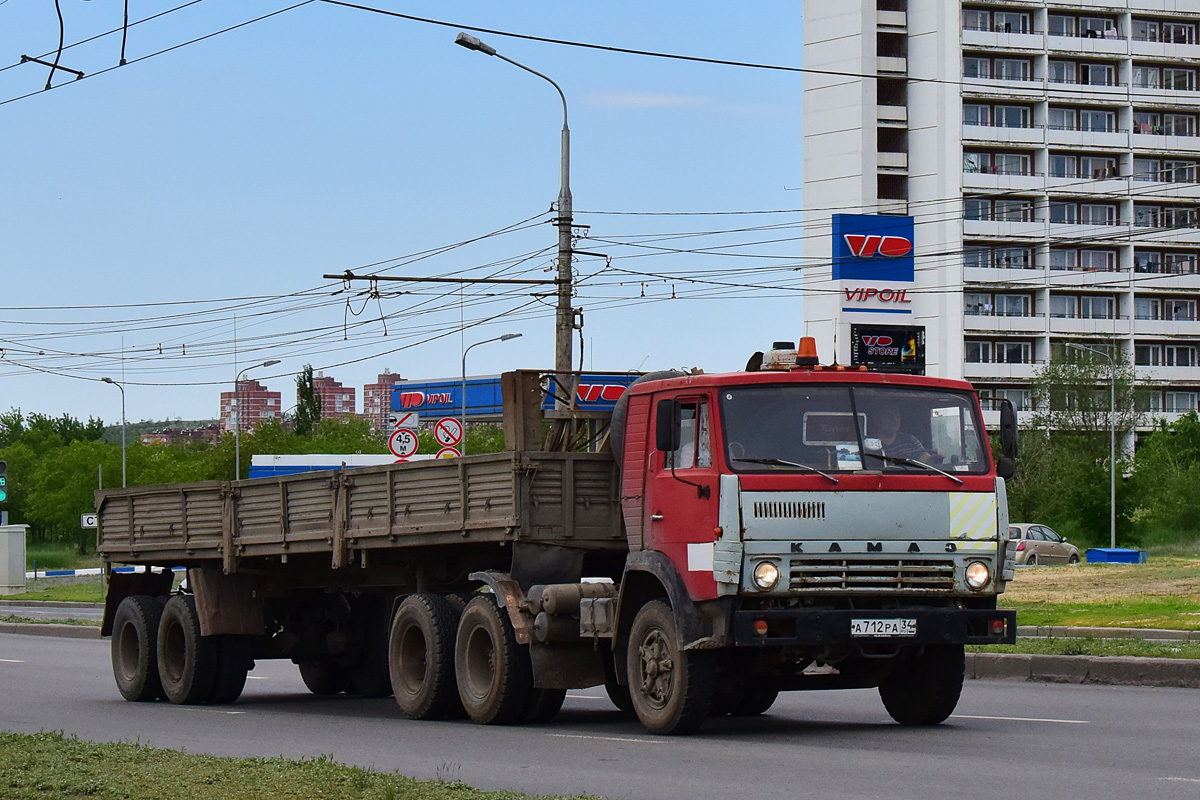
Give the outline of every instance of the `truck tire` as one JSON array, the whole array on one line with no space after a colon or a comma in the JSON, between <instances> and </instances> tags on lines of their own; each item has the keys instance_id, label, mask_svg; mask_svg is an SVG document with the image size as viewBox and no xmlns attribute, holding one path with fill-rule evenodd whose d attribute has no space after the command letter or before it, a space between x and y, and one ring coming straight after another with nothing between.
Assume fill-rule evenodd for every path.
<instances>
[{"instance_id":1,"label":"truck tire","mask_svg":"<svg viewBox=\"0 0 1200 800\"><path fill-rule=\"evenodd\" d=\"M962 689L965 672L965 658L963 645L927 645L921 655L904 659L896 664L894 671L879 687L880 696L890 716L900 725L936 725L948 718L956 707Z\"/></svg>"},{"instance_id":2,"label":"truck tire","mask_svg":"<svg viewBox=\"0 0 1200 800\"><path fill-rule=\"evenodd\" d=\"M630 714L634 709L628 685L622 685L618 682L615 665L611 653L605 653L603 660L605 679L604 688L610 700L619 711Z\"/></svg>"},{"instance_id":3,"label":"truck tire","mask_svg":"<svg viewBox=\"0 0 1200 800\"><path fill-rule=\"evenodd\" d=\"M624 437L628 413L629 393L628 388L616 402L610 419L609 434L610 449L613 453L619 472L623 466ZM631 383L629 388L644 382L685 376L683 372L676 370L661 370L648 373L641 376Z\"/></svg>"},{"instance_id":4,"label":"truck tire","mask_svg":"<svg viewBox=\"0 0 1200 800\"><path fill-rule=\"evenodd\" d=\"M114 616L111 646L111 659L118 690L126 700L140 702L157 700L163 696L158 670L157 639L162 607L159 599L146 595L126 596L120 603Z\"/></svg>"},{"instance_id":5,"label":"truck tire","mask_svg":"<svg viewBox=\"0 0 1200 800\"><path fill-rule=\"evenodd\" d=\"M221 635L213 638L219 639L216 672L212 689L207 700L209 704L227 704L235 702L243 692L252 661L249 637L238 635Z\"/></svg>"},{"instance_id":6,"label":"truck tire","mask_svg":"<svg viewBox=\"0 0 1200 800\"><path fill-rule=\"evenodd\" d=\"M648 731L655 734L686 734L697 730L709 714L715 688L716 664L710 651L684 651L679 648L675 621L671 606L660 600L653 600L639 610L631 628L627 658L631 699L639 719Z\"/></svg>"},{"instance_id":7,"label":"truck tire","mask_svg":"<svg viewBox=\"0 0 1200 800\"><path fill-rule=\"evenodd\" d=\"M566 689L536 689L531 690L527 701L520 718L520 722L535 724L547 722L559 713L565 700Z\"/></svg>"},{"instance_id":8,"label":"truck tire","mask_svg":"<svg viewBox=\"0 0 1200 800\"><path fill-rule=\"evenodd\" d=\"M299 671L303 681L311 693L322 696L330 696L339 694L349 689L349 682L344 668L335 662L327 660L302 662L298 664Z\"/></svg>"},{"instance_id":9,"label":"truck tire","mask_svg":"<svg viewBox=\"0 0 1200 800\"><path fill-rule=\"evenodd\" d=\"M746 689L730 713L733 716L755 716L763 714L771 708L778 696L779 691L771 689L764 689L754 690Z\"/></svg>"},{"instance_id":10,"label":"truck tire","mask_svg":"<svg viewBox=\"0 0 1200 800\"><path fill-rule=\"evenodd\" d=\"M218 644L214 637L202 637L194 597L190 595L174 595L164 605L159 627L157 647L159 674L165 696L171 703L188 705L204 703L210 696L216 676L218 653Z\"/></svg>"},{"instance_id":11,"label":"truck tire","mask_svg":"<svg viewBox=\"0 0 1200 800\"><path fill-rule=\"evenodd\" d=\"M458 691L463 706L472 721L483 724L509 724L519 721L532 687L532 672L528 648L518 643L506 610L500 609L491 595L478 595L467 604L460 619L455 646L455 669Z\"/></svg>"},{"instance_id":12,"label":"truck tire","mask_svg":"<svg viewBox=\"0 0 1200 800\"><path fill-rule=\"evenodd\" d=\"M454 652L458 615L448 598L431 594L414 594L405 599L397 610L389 636L389 670L391 687L397 703L404 714L412 719L438 719L452 715L459 703L454 660Z\"/></svg>"},{"instance_id":13,"label":"truck tire","mask_svg":"<svg viewBox=\"0 0 1200 800\"><path fill-rule=\"evenodd\" d=\"M390 625L389 610L379 597L365 595L352 605L352 612L359 621L356 632L361 644L361 653L356 662L352 663L349 672L350 691L363 697L378 698L389 697L392 693L388 654Z\"/></svg>"}]
</instances>

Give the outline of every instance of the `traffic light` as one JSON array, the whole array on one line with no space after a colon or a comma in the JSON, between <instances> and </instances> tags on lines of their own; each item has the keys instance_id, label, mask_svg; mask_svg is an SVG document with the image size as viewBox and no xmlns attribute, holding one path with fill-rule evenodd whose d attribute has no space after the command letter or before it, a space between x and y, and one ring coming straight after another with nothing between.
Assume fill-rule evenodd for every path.
<instances>
[{"instance_id":1,"label":"traffic light","mask_svg":"<svg viewBox=\"0 0 1200 800\"><path fill-rule=\"evenodd\" d=\"M6 461L0 460L0 505L8 501L8 490L7 465Z\"/></svg>"}]
</instances>

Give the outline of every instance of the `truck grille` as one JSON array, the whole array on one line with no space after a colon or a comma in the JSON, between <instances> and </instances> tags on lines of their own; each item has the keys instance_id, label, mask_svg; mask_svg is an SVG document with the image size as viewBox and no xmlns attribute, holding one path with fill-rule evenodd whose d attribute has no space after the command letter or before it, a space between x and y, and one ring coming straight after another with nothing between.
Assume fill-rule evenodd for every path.
<instances>
[{"instance_id":1,"label":"truck grille","mask_svg":"<svg viewBox=\"0 0 1200 800\"><path fill-rule=\"evenodd\" d=\"M753 503L753 517L760 519L806 519L821 520L825 519L825 503L817 501L796 502L778 501L761 501Z\"/></svg>"},{"instance_id":2,"label":"truck grille","mask_svg":"<svg viewBox=\"0 0 1200 800\"><path fill-rule=\"evenodd\" d=\"M895 592L932 594L953 592L955 565L953 561L935 561L900 558L878 559L791 559L789 590L804 593L888 593Z\"/></svg>"}]
</instances>

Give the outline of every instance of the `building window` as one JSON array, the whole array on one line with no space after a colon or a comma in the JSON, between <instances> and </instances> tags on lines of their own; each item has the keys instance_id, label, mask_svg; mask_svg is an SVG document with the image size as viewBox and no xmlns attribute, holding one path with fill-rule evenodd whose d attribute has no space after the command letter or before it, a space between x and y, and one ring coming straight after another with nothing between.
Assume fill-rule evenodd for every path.
<instances>
[{"instance_id":1,"label":"building window","mask_svg":"<svg viewBox=\"0 0 1200 800\"><path fill-rule=\"evenodd\" d=\"M1018 80L1022 81L1029 80L1032 70L1031 62L1027 59L1019 59L997 58L994 62L994 78L1001 80Z\"/></svg>"},{"instance_id":2,"label":"building window","mask_svg":"<svg viewBox=\"0 0 1200 800\"><path fill-rule=\"evenodd\" d=\"M1074 318L1078 317L1078 298L1074 296L1064 295L1052 295L1050 299L1050 307L1051 317L1058 318Z\"/></svg>"},{"instance_id":3,"label":"building window","mask_svg":"<svg viewBox=\"0 0 1200 800\"><path fill-rule=\"evenodd\" d=\"M1195 24L1165 22L1161 25L1162 41L1171 43L1182 44L1196 44L1196 28Z\"/></svg>"},{"instance_id":4,"label":"building window","mask_svg":"<svg viewBox=\"0 0 1200 800\"><path fill-rule=\"evenodd\" d=\"M1084 295L1079 298L1079 317L1090 319L1114 319L1115 302L1113 297L1092 295Z\"/></svg>"},{"instance_id":5,"label":"building window","mask_svg":"<svg viewBox=\"0 0 1200 800\"><path fill-rule=\"evenodd\" d=\"M964 199L964 218L967 220L974 220L978 221L991 219L991 201L986 199L968 197Z\"/></svg>"},{"instance_id":6,"label":"building window","mask_svg":"<svg viewBox=\"0 0 1200 800\"><path fill-rule=\"evenodd\" d=\"M974 57L964 57L963 62L963 72L964 78L975 78L986 79L991 77L991 59Z\"/></svg>"},{"instance_id":7,"label":"building window","mask_svg":"<svg viewBox=\"0 0 1200 800\"><path fill-rule=\"evenodd\" d=\"M1165 345L1163 348L1163 357L1164 365L1170 367L1193 367L1197 366L1197 350L1195 346L1185 345Z\"/></svg>"},{"instance_id":8,"label":"building window","mask_svg":"<svg viewBox=\"0 0 1200 800\"><path fill-rule=\"evenodd\" d=\"M963 30L985 31L990 30L990 16L987 10L963 9L962 13L963 17Z\"/></svg>"},{"instance_id":9,"label":"building window","mask_svg":"<svg viewBox=\"0 0 1200 800\"><path fill-rule=\"evenodd\" d=\"M1162 77L1163 87L1179 91L1195 91L1196 85L1196 70L1173 68L1162 68Z\"/></svg>"},{"instance_id":10,"label":"building window","mask_svg":"<svg viewBox=\"0 0 1200 800\"><path fill-rule=\"evenodd\" d=\"M1094 271L1114 271L1116 268L1116 253L1112 251L1096 250L1085 250L1080 250L1079 257L1080 266L1083 270Z\"/></svg>"},{"instance_id":11,"label":"building window","mask_svg":"<svg viewBox=\"0 0 1200 800\"><path fill-rule=\"evenodd\" d=\"M1184 114L1163 114L1163 132L1167 135L1192 137L1196 135L1197 126L1195 116Z\"/></svg>"},{"instance_id":12,"label":"building window","mask_svg":"<svg viewBox=\"0 0 1200 800\"><path fill-rule=\"evenodd\" d=\"M990 107L986 105L976 104L964 104L963 109L963 124L968 125L983 126L987 126L991 125Z\"/></svg>"},{"instance_id":13,"label":"building window","mask_svg":"<svg viewBox=\"0 0 1200 800\"><path fill-rule=\"evenodd\" d=\"M997 342L995 346L996 363L1023 364L1031 363L1031 354L1032 350L1030 342Z\"/></svg>"},{"instance_id":14,"label":"building window","mask_svg":"<svg viewBox=\"0 0 1200 800\"><path fill-rule=\"evenodd\" d=\"M1077 126L1077 113L1075 109L1067 108L1050 108L1048 116L1050 129L1055 130L1076 130Z\"/></svg>"},{"instance_id":15,"label":"building window","mask_svg":"<svg viewBox=\"0 0 1200 800\"><path fill-rule=\"evenodd\" d=\"M1165 394L1165 402L1163 410L1168 413L1185 413L1191 411L1197 410L1197 392L1166 391Z\"/></svg>"},{"instance_id":16,"label":"building window","mask_svg":"<svg viewBox=\"0 0 1200 800\"><path fill-rule=\"evenodd\" d=\"M1170 274L1197 274L1197 261L1195 253L1166 253L1163 259L1163 272Z\"/></svg>"},{"instance_id":17,"label":"building window","mask_svg":"<svg viewBox=\"0 0 1200 800\"><path fill-rule=\"evenodd\" d=\"M968 363L991 363L991 359L992 347L990 342L972 341L969 340L964 342L965 350L965 361Z\"/></svg>"},{"instance_id":18,"label":"building window","mask_svg":"<svg viewBox=\"0 0 1200 800\"><path fill-rule=\"evenodd\" d=\"M1048 62L1048 81L1054 83L1075 83L1076 71L1074 62L1058 61L1053 60Z\"/></svg>"},{"instance_id":19,"label":"building window","mask_svg":"<svg viewBox=\"0 0 1200 800\"><path fill-rule=\"evenodd\" d=\"M1159 26L1158 22L1146 20L1134 20L1132 23L1132 38L1136 41L1142 41L1155 42L1160 41Z\"/></svg>"},{"instance_id":20,"label":"building window","mask_svg":"<svg viewBox=\"0 0 1200 800\"><path fill-rule=\"evenodd\" d=\"M1028 411L1031 407L1031 391L1028 389L1006 388L993 390L993 395L998 399L1011 401L1016 411Z\"/></svg>"},{"instance_id":21,"label":"building window","mask_svg":"<svg viewBox=\"0 0 1200 800\"><path fill-rule=\"evenodd\" d=\"M1051 154L1049 158L1049 173L1051 177L1070 178L1078 178L1078 173L1077 158L1073 156L1057 154Z\"/></svg>"},{"instance_id":22,"label":"building window","mask_svg":"<svg viewBox=\"0 0 1200 800\"><path fill-rule=\"evenodd\" d=\"M1115 86L1115 66L1107 64L1093 64L1089 63L1079 65L1079 82L1082 84L1104 86Z\"/></svg>"},{"instance_id":23,"label":"building window","mask_svg":"<svg viewBox=\"0 0 1200 800\"><path fill-rule=\"evenodd\" d=\"M1111 132L1115 131L1116 114L1112 111L1100 110L1085 110L1080 113L1080 129L1084 131L1099 132Z\"/></svg>"},{"instance_id":24,"label":"building window","mask_svg":"<svg viewBox=\"0 0 1200 800\"><path fill-rule=\"evenodd\" d=\"M1133 115L1133 129L1135 133L1148 134L1162 134L1162 122L1160 114L1154 112L1140 111L1136 111Z\"/></svg>"},{"instance_id":25,"label":"building window","mask_svg":"<svg viewBox=\"0 0 1200 800\"><path fill-rule=\"evenodd\" d=\"M1059 201L1051 201L1049 204L1049 222L1057 224L1074 224L1078 221L1077 212L1077 207L1075 203Z\"/></svg>"},{"instance_id":26,"label":"building window","mask_svg":"<svg viewBox=\"0 0 1200 800\"><path fill-rule=\"evenodd\" d=\"M1050 268L1053 270L1073 270L1077 268L1077 251L1073 250L1057 249L1050 250Z\"/></svg>"},{"instance_id":27,"label":"building window","mask_svg":"<svg viewBox=\"0 0 1200 800\"><path fill-rule=\"evenodd\" d=\"M994 125L998 127L1017 128L1030 128L1031 111L1029 107L1024 106L996 105L993 112Z\"/></svg>"},{"instance_id":28,"label":"building window","mask_svg":"<svg viewBox=\"0 0 1200 800\"><path fill-rule=\"evenodd\" d=\"M1006 33L1028 33L1030 29L1030 15L1026 13L1009 11L997 11L993 13L993 30Z\"/></svg>"},{"instance_id":29,"label":"building window","mask_svg":"<svg viewBox=\"0 0 1200 800\"><path fill-rule=\"evenodd\" d=\"M1026 222L1031 221L1033 212L1033 204L1031 200L1011 199L998 199L993 202L994 219L998 221L1007 221Z\"/></svg>"},{"instance_id":30,"label":"building window","mask_svg":"<svg viewBox=\"0 0 1200 800\"><path fill-rule=\"evenodd\" d=\"M1115 205L1101 204L1081 204L1080 209L1080 219L1083 224L1100 225L1114 225L1117 221L1117 208Z\"/></svg>"},{"instance_id":31,"label":"building window","mask_svg":"<svg viewBox=\"0 0 1200 800\"><path fill-rule=\"evenodd\" d=\"M1161 347L1158 345L1135 345L1134 350L1134 360L1135 366L1160 366L1161 362Z\"/></svg>"},{"instance_id":32,"label":"building window","mask_svg":"<svg viewBox=\"0 0 1200 800\"><path fill-rule=\"evenodd\" d=\"M1032 268L1032 252L1031 248L1011 247L998 248L976 247L967 247L964 251L964 266L971 268L1026 269Z\"/></svg>"},{"instance_id":33,"label":"building window","mask_svg":"<svg viewBox=\"0 0 1200 800\"><path fill-rule=\"evenodd\" d=\"M1094 179L1105 179L1116 177L1118 172L1116 159L1111 157L1093 156L1084 156L1079 158L1080 176L1085 178L1090 177Z\"/></svg>"},{"instance_id":34,"label":"building window","mask_svg":"<svg viewBox=\"0 0 1200 800\"><path fill-rule=\"evenodd\" d=\"M1161 84L1160 71L1157 67L1136 65L1133 68L1132 83L1135 88L1140 88L1159 89Z\"/></svg>"}]
</instances>

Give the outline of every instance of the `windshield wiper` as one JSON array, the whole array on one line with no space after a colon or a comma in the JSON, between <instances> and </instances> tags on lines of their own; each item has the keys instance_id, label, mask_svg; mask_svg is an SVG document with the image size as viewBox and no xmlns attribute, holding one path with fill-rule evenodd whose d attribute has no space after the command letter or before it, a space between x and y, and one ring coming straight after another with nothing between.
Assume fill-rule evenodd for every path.
<instances>
[{"instance_id":1,"label":"windshield wiper","mask_svg":"<svg viewBox=\"0 0 1200 800\"><path fill-rule=\"evenodd\" d=\"M780 466L793 467L815 473L829 480L834 484L839 484L839 479L819 469L805 464L774 458L733 458L732 460L740 462Z\"/></svg>"},{"instance_id":2,"label":"windshield wiper","mask_svg":"<svg viewBox=\"0 0 1200 800\"><path fill-rule=\"evenodd\" d=\"M919 460L868 452L867 456L880 459L887 462L919 467L929 471L933 471L950 479L963 486L963 481L953 474L926 463Z\"/></svg>"}]
</instances>

